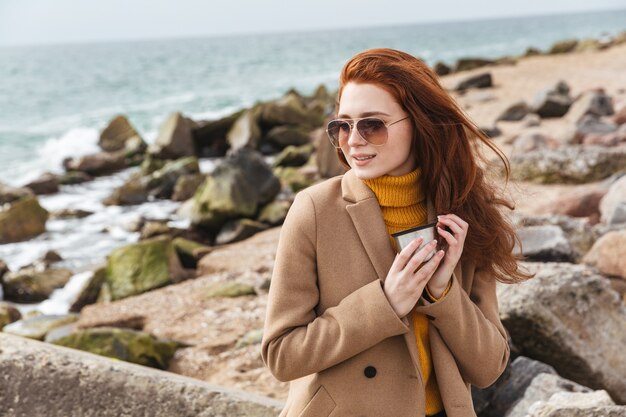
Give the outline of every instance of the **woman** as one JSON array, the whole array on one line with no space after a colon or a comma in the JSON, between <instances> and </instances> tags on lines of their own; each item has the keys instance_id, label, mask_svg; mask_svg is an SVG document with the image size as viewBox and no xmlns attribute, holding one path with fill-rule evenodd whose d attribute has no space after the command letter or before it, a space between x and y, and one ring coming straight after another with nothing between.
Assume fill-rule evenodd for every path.
<instances>
[{"instance_id":1,"label":"woman","mask_svg":"<svg viewBox=\"0 0 626 417\"><path fill-rule=\"evenodd\" d=\"M511 283L530 278L519 271L512 251L517 236L496 205L512 206L506 200L496 197L495 189L486 182L479 164L479 143L486 144L501 157L509 174L507 159L469 119L440 85L435 74L419 59L397 50L382 48L361 52L348 61L341 72L337 104L337 119L329 122L327 132L341 162L349 169L346 173L298 192L281 230L269 294L262 346L262 360L278 380L291 382L288 398L280 416L382 416L415 417L430 416L467 417L476 415L472 403L470 384L482 388L491 385L504 371L510 355L506 332L500 321L496 293L496 280ZM439 240L448 248L443 252L433 241L417 252L418 240L398 252L391 233L436 221Z\"/></svg>"}]
</instances>

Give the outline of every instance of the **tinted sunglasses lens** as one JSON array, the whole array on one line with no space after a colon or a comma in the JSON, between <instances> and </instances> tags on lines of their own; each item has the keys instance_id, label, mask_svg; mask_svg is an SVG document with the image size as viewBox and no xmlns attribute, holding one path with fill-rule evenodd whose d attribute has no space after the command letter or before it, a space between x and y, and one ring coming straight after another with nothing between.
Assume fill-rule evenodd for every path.
<instances>
[{"instance_id":1,"label":"tinted sunglasses lens","mask_svg":"<svg viewBox=\"0 0 626 417\"><path fill-rule=\"evenodd\" d=\"M331 142L333 146L338 147L340 146L340 143L346 142L350 134L350 126L347 122L335 120L328 123L327 132Z\"/></svg>"},{"instance_id":2,"label":"tinted sunglasses lens","mask_svg":"<svg viewBox=\"0 0 626 417\"><path fill-rule=\"evenodd\" d=\"M356 127L359 133L365 140L374 145L380 145L384 144L387 140L387 128L382 120L375 118L366 118L358 121Z\"/></svg>"}]
</instances>

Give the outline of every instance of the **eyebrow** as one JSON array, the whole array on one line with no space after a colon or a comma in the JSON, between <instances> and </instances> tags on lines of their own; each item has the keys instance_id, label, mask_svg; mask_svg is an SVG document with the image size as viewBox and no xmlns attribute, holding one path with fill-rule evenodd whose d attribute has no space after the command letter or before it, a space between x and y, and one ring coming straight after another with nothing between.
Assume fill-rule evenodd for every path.
<instances>
[{"instance_id":1,"label":"eyebrow","mask_svg":"<svg viewBox=\"0 0 626 417\"><path fill-rule=\"evenodd\" d=\"M368 112L364 112L360 114L360 117L366 117L374 115L381 115L390 116L390 115L381 111L372 111ZM350 116L346 114L342 114L338 115L338 118L350 118Z\"/></svg>"}]
</instances>

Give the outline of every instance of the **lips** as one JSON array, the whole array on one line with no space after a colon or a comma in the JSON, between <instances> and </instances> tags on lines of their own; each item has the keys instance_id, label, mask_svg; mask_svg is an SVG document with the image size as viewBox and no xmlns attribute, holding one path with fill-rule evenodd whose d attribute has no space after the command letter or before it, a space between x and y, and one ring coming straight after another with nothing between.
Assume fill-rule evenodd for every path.
<instances>
[{"instance_id":1,"label":"lips","mask_svg":"<svg viewBox=\"0 0 626 417\"><path fill-rule=\"evenodd\" d=\"M351 155L353 156L351 157L357 160L366 160L371 159L377 155L360 154Z\"/></svg>"}]
</instances>

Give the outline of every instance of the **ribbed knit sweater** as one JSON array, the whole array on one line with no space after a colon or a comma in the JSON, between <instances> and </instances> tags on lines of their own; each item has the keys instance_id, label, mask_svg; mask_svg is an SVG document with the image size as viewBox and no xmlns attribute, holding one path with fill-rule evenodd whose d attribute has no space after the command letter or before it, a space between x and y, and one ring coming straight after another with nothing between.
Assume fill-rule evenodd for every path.
<instances>
[{"instance_id":1,"label":"ribbed knit sweater","mask_svg":"<svg viewBox=\"0 0 626 417\"><path fill-rule=\"evenodd\" d=\"M392 247L397 250L395 243L391 234L403 230L418 226L427 222L427 213L426 202L422 188L421 179L421 169L419 167L407 174L399 176L384 175L373 179L364 179L363 182L374 192L381 207ZM419 314L412 310L409 317L413 322L417 347L419 354L420 363L425 385L426 403L426 415L433 415L444 409L432 364L428 332L428 320L424 314ZM435 300L443 298L449 290L449 285L440 298L436 298L426 289L428 295Z\"/></svg>"}]
</instances>

